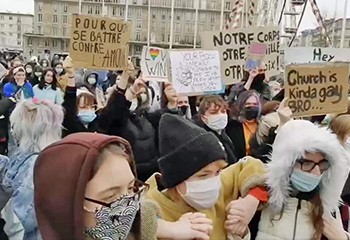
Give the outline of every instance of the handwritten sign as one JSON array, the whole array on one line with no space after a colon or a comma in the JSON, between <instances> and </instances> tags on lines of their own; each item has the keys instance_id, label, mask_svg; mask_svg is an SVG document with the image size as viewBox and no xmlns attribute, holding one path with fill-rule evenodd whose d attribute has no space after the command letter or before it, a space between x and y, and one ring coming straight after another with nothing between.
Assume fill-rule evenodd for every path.
<instances>
[{"instance_id":1,"label":"handwritten sign","mask_svg":"<svg viewBox=\"0 0 350 240\"><path fill-rule=\"evenodd\" d=\"M142 77L146 80L152 80L161 82L168 81L167 70L168 72L167 63L167 51L164 49L154 47L150 47L144 46L142 52L140 66L141 64Z\"/></svg>"},{"instance_id":2,"label":"handwritten sign","mask_svg":"<svg viewBox=\"0 0 350 240\"><path fill-rule=\"evenodd\" d=\"M189 50L187 51L171 51L170 54L172 83L174 87L179 95L193 96L198 95L202 95L208 92L217 92L222 90L222 83L220 71L220 59L218 51Z\"/></svg>"},{"instance_id":3,"label":"handwritten sign","mask_svg":"<svg viewBox=\"0 0 350 240\"><path fill-rule=\"evenodd\" d=\"M130 37L130 23L124 22L120 20L82 15L73 15L71 36L70 45L70 56L74 61L76 67L96 69L97 70L122 70L127 64L127 57L129 49L128 44Z\"/></svg>"},{"instance_id":4,"label":"handwritten sign","mask_svg":"<svg viewBox=\"0 0 350 240\"><path fill-rule=\"evenodd\" d=\"M339 62L350 62L350 49L332 48L307 47L296 47L292 48L285 48L284 59L285 65L293 64L312 63L316 63Z\"/></svg>"},{"instance_id":5,"label":"handwritten sign","mask_svg":"<svg viewBox=\"0 0 350 240\"><path fill-rule=\"evenodd\" d=\"M342 113L347 111L348 105L348 86L349 64L343 63L328 63L324 64L310 64L290 65L286 66L285 73L285 86L286 96L289 100L288 104L292 111L294 117L300 117L320 115L331 113Z\"/></svg>"},{"instance_id":6,"label":"handwritten sign","mask_svg":"<svg viewBox=\"0 0 350 240\"><path fill-rule=\"evenodd\" d=\"M260 67L261 63L263 60L266 54L267 49L267 45L262 43L252 43L249 47L249 48L246 60L246 65L245 69L250 70Z\"/></svg>"},{"instance_id":7,"label":"handwritten sign","mask_svg":"<svg viewBox=\"0 0 350 240\"><path fill-rule=\"evenodd\" d=\"M243 77L243 71L245 67L248 48L252 43L262 43L267 45L266 55L264 61L267 66L267 74L270 76L278 75L280 73L279 52L280 44L279 42L280 38L279 27L259 27L255 28L235 29L230 30L220 31L202 32L201 36L203 49L214 50L218 50L220 54L221 68L221 72L226 84L227 85L239 82Z\"/></svg>"}]
</instances>

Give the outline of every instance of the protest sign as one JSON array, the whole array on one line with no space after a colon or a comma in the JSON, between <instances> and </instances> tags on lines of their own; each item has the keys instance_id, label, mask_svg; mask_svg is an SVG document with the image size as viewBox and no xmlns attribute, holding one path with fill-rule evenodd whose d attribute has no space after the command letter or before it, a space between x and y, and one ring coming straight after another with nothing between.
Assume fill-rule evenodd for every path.
<instances>
[{"instance_id":1,"label":"protest sign","mask_svg":"<svg viewBox=\"0 0 350 240\"><path fill-rule=\"evenodd\" d=\"M267 45L262 43L252 43L249 47L248 53L246 59L246 64L245 69L250 70L254 69L255 68L259 68L264 59L265 55L266 55Z\"/></svg>"},{"instance_id":2,"label":"protest sign","mask_svg":"<svg viewBox=\"0 0 350 240\"><path fill-rule=\"evenodd\" d=\"M349 64L343 63L326 63L322 64L311 64L289 65L285 67L285 88L286 98L288 98L288 105L291 109L294 117L300 117L320 115L324 115L330 113L342 113L347 111L348 107L348 86Z\"/></svg>"},{"instance_id":3,"label":"protest sign","mask_svg":"<svg viewBox=\"0 0 350 240\"><path fill-rule=\"evenodd\" d=\"M87 68L98 70L123 70L127 65L127 58L129 49L128 44L130 37L130 23L115 19L90 16L80 15L73 15L71 36L70 45L70 56L73 60L76 67Z\"/></svg>"},{"instance_id":4,"label":"protest sign","mask_svg":"<svg viewBox=\"0 0 350 240\"><path fill-rule=\"evenodd\" d=\"M245 68L246 59L249 46L253 43L262 43L267 45L266 55L264 61L267 66L267 74L269 77L280 74L279 49L280 47L279 42L280 38L279 27L254 27L256 28L235 29L220 31L202 32L201 34L202 48L208 50L218 50L220 54L221 68L222 77L225 81L226 85L237 83L243 78L243 71Z\"/></svg>"},{"instance_id":5,"label":"protest sign","mask_svg":"<svg viewBox=\"0 0 350 240\"><path fill-rule=\"evenodd\" d=\"M284 52L284 61L285 65L293 64L310 63L316 63L339 62L350 62L350 49L334 48L329 48L309 47L295 47L291 48L286 48Z\"/></svg>"},{"instance_id":6,"label":"protest sign","mask_svg":"<svg viewBox=\"0 0 350 240\"><path fill-rule=\"evenodd\" d=\"M176 90L179 95L193 96L206 94L204 93L209 92L217 92L222 90L222 83L220 71L220 59L218 51L189 50L184 51L172 51L169 53L171 64L171 70L172 82L173 86Z\"/></svg>"},{"instance_id":7,"label":"protest sign","mask_svg":"<svg viewBox=\"0 0 350 240\"><path fill-rule=\"evenodd\" d=\"M142 77L143 79L148 80L160 81L161 82L168 81L167 70L168 72L167 63L167 51L164 49L154 47L150 47L144 46L142 52L140 66L141 64Z\"/></svg>"}]
</instances>

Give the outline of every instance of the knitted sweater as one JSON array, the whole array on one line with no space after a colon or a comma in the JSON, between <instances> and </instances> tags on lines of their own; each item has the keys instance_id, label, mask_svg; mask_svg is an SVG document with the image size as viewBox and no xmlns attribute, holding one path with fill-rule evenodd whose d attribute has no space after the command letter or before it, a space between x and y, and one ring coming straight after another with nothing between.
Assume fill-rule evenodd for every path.
<instances>
[{"instance_id":1,"label":"knitted sweater","mask_svg":"<svg viewBox=\"0 0 350 240\"><path fill-rule=\"evenodd\" d=\"M62 91L58 88L55 89L57 90L52 89L52 86L50 85L41 89L40 89L38 85L37 85L33 87L34 96L42 100L45 100L53 102L53 103L61 105L63 102L63 95Z\"/></svg>"},{"instance_id":2,"label":"knitted sweater","mask_svg":"<svg viewBox=\"0 0 350 240\"><path fill-rule=\"evenodd\" d=\"M212 239L226 239L227 233L224 226L226 219L226 211L225 209L231 201L247 195L250 189L255 187L264 185L264 181L265 167L261 161L250 157L247 157L242 159L237 163L230 166L223 170L221 174L221 179L222 185L220 195L217 202L214 207L200 211L213 221L213 231L210 237ZM155 174L146 182L149 184L149 189L146 195L146 198L156 202L160 207L160 214L162 219L173 222L178 220L183 214L190 212L196 212L196 210L182 202L176 201L171 198L169 192L166 190L162 192L158 190L158 186Z\"/></svg>"}]
</instances>

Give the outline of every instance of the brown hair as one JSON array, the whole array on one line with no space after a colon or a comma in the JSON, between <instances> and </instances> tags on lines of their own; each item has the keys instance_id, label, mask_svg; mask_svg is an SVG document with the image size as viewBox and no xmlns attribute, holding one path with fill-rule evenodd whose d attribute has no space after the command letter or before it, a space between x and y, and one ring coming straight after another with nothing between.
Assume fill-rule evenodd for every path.
<instances>
[{"instance_id":1,"label":"brown hair","mask_svg":"<svg viewBox=\"0 0 350 240\"><path fill-rule=\"evenodd\" d=\"M331 122L329 127L337 136L342 145L343 144L344 144L348 135L350 135L350 115L348 114L344 114L346 115L341 115L337 117L334 118Z\"/></svg>"},{"instance_id":2,"label":"brown hair","mask_svg":"<svg viewBox=\"0 0 350 240\"><path fill-rule=\"evenodd\" d=\"M117 144L113 143L108 145L101 151L101 152L93 169L92 176L94 176L103 162L107 159L109 154L118 155L124 157L128 162L132 172L136 179L137 175L135 161L132 154L129 148L120 143L121 144ZM141 238L141 224L140 209L136 215L136 216L131 229L128 235L127 240L140 240ZM135 192L139 190L139 188L142 184L140 181L136 180L135 183Z\"/></svg>"},{"instance_id":3,"label":"brown hair","mask_svg":"<svg viewBox=\"0 0 350 240\"><path fill-rule=\"evenodd\" d=\"M313 237L313 240L317 240L321 239L321 238L323 231L324 226L322 217L324 212L324 211L321 200L319 194L317 194L311 201L312 204L311 209L311 220L313 225L315 229L315 233Z\"/></svg>"},{"instance_id":4,"label":"brown hair","mask_svg":"<svg viewBox=\"0 0 350 240\"><path fill-rule=\"evenodd\" d=\"M97 105L96 104L96 99L94 95L88 92L84 92L80 93L77 97L76 103L78 107L80 103L81 98L82 99L83 97L84 101L84 107L88 105L91 106Z\"/></svg>"},{"instance_id":5,"label":"brown hair","mask_svg":"<svg viewBox=\"0 0 350 240\"><path fill-rule=\"evenodd\" d=\"M222 97L217 95L207 95L209 96L204 96L201 100L200 104L199 105L199 111L198 111L200 115L204 115L205 113L212 105L213 104L215 105L215 109L218 110L222 108L228 109L228 107L226 103Z\"/></svg>"}]
</instances>

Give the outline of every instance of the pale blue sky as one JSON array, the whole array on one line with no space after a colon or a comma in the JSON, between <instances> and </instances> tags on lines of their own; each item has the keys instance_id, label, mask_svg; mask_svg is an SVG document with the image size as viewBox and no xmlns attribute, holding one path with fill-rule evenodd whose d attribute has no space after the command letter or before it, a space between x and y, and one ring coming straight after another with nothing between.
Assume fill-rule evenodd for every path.
<instances>
[{"instance_id":1,"label":"pale blue sky","mask_svg":"<svg viewBox=\"0 0 350 240\"><path fill-rule=\"evenodd\" d=\"M15 12L30 13L34 13L34 0L0 0L0 11L6 11L6 10ZM337 16L338 18L343 16L343 12L345 0L316 0L322 12L327 12L328 17L333 17L335 12L335 5L337 5ZM317 23L315 18L311 10L310 4L309 3L303 20L301 26L301 30L315 27ZM348 11L347 16L350 17L350 0L348 6Z\"/></svg>"}]
</instances>

